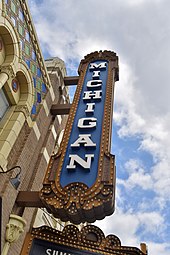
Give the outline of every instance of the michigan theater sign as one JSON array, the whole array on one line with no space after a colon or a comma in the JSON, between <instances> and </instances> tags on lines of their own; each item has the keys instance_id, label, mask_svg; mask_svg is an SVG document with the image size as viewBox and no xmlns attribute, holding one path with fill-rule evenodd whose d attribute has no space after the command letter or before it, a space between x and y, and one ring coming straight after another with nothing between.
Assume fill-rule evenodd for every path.
<instances>
[{"instance_id":1,"label":"michigan theater sign","mask_svg":"<svg viewBox=\"0 0 170 255\"><path fill-rule=\"evenodd\" d=\"M83 222L93 222L113 213L114 209L115 179L115 163L114 156L110 154L110 149L112 122L114 84L118 77L118 58L114 52L106 51L102 52L95 52L88 55L81 62L79 68L79 80L65 130L61 146L57 155L51 157L50 161L40 194L40 198L45 205L54 215L64 221L70 221L76 224Z\"/></svg>"}]
</instances>

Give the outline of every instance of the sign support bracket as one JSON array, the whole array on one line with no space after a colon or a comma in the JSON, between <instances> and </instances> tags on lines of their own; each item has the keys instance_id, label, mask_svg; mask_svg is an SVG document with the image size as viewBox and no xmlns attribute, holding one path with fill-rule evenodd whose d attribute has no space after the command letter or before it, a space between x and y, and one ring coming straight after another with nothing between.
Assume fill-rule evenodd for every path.
<instances>
[{"instance_id":1,"label":"sign support bracket","mask_svg":"<svg viewBox=\"0 0 170 255\"><path fill-rule=\"evenodd\" d=\"M77 85L79 80L79 76L68 76L64 77L64 82L65 86L76 85Z\"/></svg>"},{"instance_id":2,"label":"sign support bracket","mask_svg":"<svg viewBox=\"0 0 170 255\"><path fill-rule=\"evenodd\" d=\"M64 115L69 114L71 106L71 104L53 104L50 110L51 115L55 116L58 115Z\"/></svg>"},{"instance_id":3,"label":"sign support bracket","mask_svg":"<svg viewBox=\"0 0 170 255\"><path fill-rule=\"evenodd\" d=\"M39 196L39 191L20 191L18 194L16 201L17 205L20 207L33 207L37 208L42 207L44 208L45 207L41 200Z\"/></svg>"}]
</instances>

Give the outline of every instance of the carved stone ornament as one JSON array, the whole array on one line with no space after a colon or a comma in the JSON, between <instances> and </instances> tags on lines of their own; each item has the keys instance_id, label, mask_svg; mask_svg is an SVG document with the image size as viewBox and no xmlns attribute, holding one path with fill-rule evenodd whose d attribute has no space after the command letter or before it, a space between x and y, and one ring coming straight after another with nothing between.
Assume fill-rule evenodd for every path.
<instances>
[{"instance_id":1,"label":"carved stone ornament","mask_svg":"<svg viewBox=\"0 0 170 255\"><path fill-rule=\"evenodd\" d=\"M28 109L27 105L17 105L15 108L15 112L22 112L24 114L25 118L29 117L30 115L30 113Z\"/></svg>"},{"instance_id":2,"label":"carved stone ornament","mask_svg":"<svg viewBox=\"0 0 170 255\"><path fill-rule=\"evenodd\" d=\"M6 235L5 237L6 241L5 243L1 254L3 255L7 255L10 247L12 243L16 242L19 238L22 233L24 232L24 228L26 224L26 221L21 217L17 215L11 214L10 217L9 222L6 226Z\"/></svg>"},{"instance_id":3,"label":"carved stone ornament","mask_svg":"<svg viewBox=\"0 0 170 255\"><path fill-rule=\"evenodd\" d=\"M118 58L114 52L109 51L95 52L88 55L81 61L79 68L79 74L80 76L73 102L68 119L63 138L58 154L51 157L43 184L43 187L40 193L40 198L49 212L53 213L55 217L59 218L63 221L70 221L75 224L83 222L93 222L98 219L103 219L105 216L110 215L114 212L115 190L115 157L110 154L113 104L114 84L118 79ZM79 160L78 164L85 161L84 165L89 163L90 167L83 166L84 168L78 166L73 164L75 158ZM71 138L76 135L79 136L76 145L79 148L73 148L73 142L69 142L73 139L75 144L75 138ZM84 150L83 159L81 162L79 156L77 156L81 149ZM85 143L89 143L89 148L85 147ZM91 100L87 100L90 92ZM84 157L89 157L86 163ZM86 119L91 121L86 124ZM69 147L73 154L69 153ZM77 145L79 140L81 144ZM91 95L96 92L95 96ZM102 116L100 121L97 120ZM83 118L80 117L81 113Z\"/></svg>"},{"instance_id":4,"label":"carved stone ornament","mask_svg":"<svg viewBox=\"0 0 170 255\"><path fill-rule=\"evenodd\" d=\"M11 65L7 65L9 66L1 66L0 71L1 73L5 73L9 76L7 77L15 78L16 75Z\"/></svg>"},{"instance_id":5,"label":"carved stone ornament","mask_svg":"<svg viewBox=\"0 0 170 255\"><path fill-rule=\"evenodd\" d=\"M105 237L105 236L101 229L96 226L92 225L88 225L83 227L81 231L74 225L67 225L62 232L51 228L46 226L43 226L39 228L33 229L31 233L28 233L24 243L23 248L20 255L25 255L30 254L28 255L58 254L62 251L64 255L73 254L84 254L95 255L100 254L109 255L146 255L139 248L126 246L122 246L120 239L116 236L111 234Z\"/></svg>"},{"instance_id":6,"label":"carved stone ornament","mask_svg":"<svg viewBox=\"0 0 170 255\"><path fill-rule=\"evenodd\" d=\"M11 214L10 216L10 220L6 227L6 241L8 241L10 243L16 242L21 234L24 232L24 228L26 224L26 222L22 217L15 215Z\"/></svg>"}]
</instances>

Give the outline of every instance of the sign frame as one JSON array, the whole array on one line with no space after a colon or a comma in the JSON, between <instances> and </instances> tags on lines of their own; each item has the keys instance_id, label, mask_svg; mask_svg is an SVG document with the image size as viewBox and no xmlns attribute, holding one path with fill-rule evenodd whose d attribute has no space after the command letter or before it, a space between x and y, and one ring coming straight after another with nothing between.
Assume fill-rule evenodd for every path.
<instances>
[{"instance_id":1,"label":"sign frame","mask_svg":"<svg viewBox=\"0 0 170 255\"><path fill-rule=\"evenodd\" d=\"M102 219L106 216L110 215L114 212L115 196L115 156L110 154L111 139L112 119L113 108L114 88L115 81L117 81L119 76L118 73L119 70L118 65L118 58L114 52L109 51L99 52L95 52L88 55L80 62L79 70L78 71L80 76L73 102L68 119L61 146L58 153L50 158L50 160L43 184L43 188L40 192L40 198L45 206L55 217L59 218L63 221L69 221L75 224L86 222L93 222ZM98 163L97 176L95 183L90 188L82 182L73 182L63 188L60 183L61 170L65 157L68 143L77 109L78 104L89 64L96 61L108 61L108 73L106 89L106 95L104 103L104 109L100 147L100 154Z\"/></svg>"},{"instance_id":2,"label":"sign frame","mask_svg":"<svg viewBox=\"0 0 170 255\"><path fill-rule=\"evenodd\" d=\"M84 227L80 230L74 225L67 225L62 232L47 226L43 226L39 228L32 229L31 233L27 234L24 244L22 248L21 255L32 255L34 251L34 240L38 240L47 241L44 244L45 248L53 250L54 245L64 247L71 253L75 250L80 254L85 255L85 253L92 255L121 255L119 254L128 255L146 255L139 248L126 246L122 246L120 240L117 236L112 234L105 237L104 233L101 229L94 225L88 225ZM48 241L48 246L45 245ZM56 254L58 253L53 252Z\"/></svg>"}]
</instances>

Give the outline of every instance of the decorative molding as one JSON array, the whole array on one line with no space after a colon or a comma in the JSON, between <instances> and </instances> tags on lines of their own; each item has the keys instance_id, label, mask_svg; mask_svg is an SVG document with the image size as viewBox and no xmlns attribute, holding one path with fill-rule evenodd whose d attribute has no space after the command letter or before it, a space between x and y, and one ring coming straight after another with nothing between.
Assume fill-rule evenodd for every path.
<instances>
[{"instance_id":1,"label":"decorative molding","mask_svg":"<svg viewBox=\"0 0 170 255\"><path fill-rule=\"evenodd\" d=\"M21 234L22 232L23 234L24 229L23 231L23 227L21 228L22 227L17 225L11 224L7 224L6 229L7 227L6 232L6 240L11 243L16 242Z\"/></svg>"},{"instance_id":2,"label":"decorative molding","mask_svg":"<svg viewBox=\"0 0 170 255\"><path fill-rule=\"evenodd\" d=\"M41 240L45 240L57 245L63 245L69 252L73 254L75 249L80 252L80 253L84 251L89 253L93 252L106 255L112 254L117 255L145 255L141 250L135 247L122 246L120 239L116 236L112 234L105 237L105 236L102 230L96 226L92 225L88 225L82 228L81 231L74 225L67 225L62 232L52 228L45 226L38 228L33 229L31 233L27 235L27 237L22 250L21 255L25 255L29 254L30 250L32 247L32 243L35 239Z\"/></svg>"},{"instance_id":3,"label":"decorative molding","mask_svg":"<svg viewBox=\"0 0 170 255\"><path fill-rule=\"evenodd\" d=\"M2 253L2 255L7 255L11 244L17 241L22 233L24 232L24 228L26 224L26 221L21 217L17 215L11 214L10 217L9 222L6 227L6 240Z\"/></svg>"},{"instance_id":4,"label":"decorative molding","mask_svg":"<svg viewBox=\"0 0 170 255\"><path fill-rule=\"evenodd\" d=\"M15 112L22 112L24 115L26 119L30 116L30 113L27 106L25 105L16 105L15 110Z\"/></svg>"},{"instance_id":5,"label":"decorative molding","mask_svg":"<svg viewBox=\"0 0 170 255\"><path fill-rule=\"evenodd\" d=\"M17 79L13 79L12 82L11 86L14 93L16 93L18 91L19 87L19 83Z\"/></svg>"},{"instance_id":6,"label":"decorative molding","mask_svg":"<svg viewBox=\"0 0 170 255\"><path fill-rule=\"evenodd\" d=\"M10 78L14 79L16 76L16 74L13 69L11 65L7 65L9 66L1 66L0 69L1 74L2 73L6 73L8 76L8 80Z\"/></svg>"},{"instance_id":7,"label":"decorative molding","mask_svg":"<svg viewBox=\"0 0 170 255\"><path fill-rule=\"evenodd\" d=\"M97 51L86 55L82 61L81 59L81 62L79 66L78 73L80 74L83 70L83 65L93 61L96 59L100 60L107 59L109 61L114 61L114 68L115 70L114 81L118 81L119 79L119 72L118 59L117 55L113 51L109 51L105 50L106 51L99 51L99 52Z\"/></svg>"},{"instance_id":8,"label":"decorative molding","mask_svg":"<svg viewBox=\"0 0 170 255\"><path fill-rule=\"evenodd\" d=\"M48 168L49 174L48 178L49 184L44 185L40 195L40 198L48 204L47 208L55 217L59 217L63 221L70 221L76 224L83 222L93 222L97 219L103 219L107 215L111 215L114 211L114 206L113 206L115 198L114 188L115 186L115 173L114 175L115 163L114 157L108 153L104 155L104 162L103 169L108 170L108 164L111 169L110 173L101 174L96 184L92 189L88 189L86 185L82 183L73 183L69 185L64 188L60 188L59 182L56 188L54 181L56 174L56 170L58 168L60 157L52 156Z\"/></svg>"}]
</instances>

